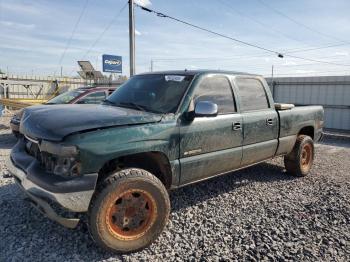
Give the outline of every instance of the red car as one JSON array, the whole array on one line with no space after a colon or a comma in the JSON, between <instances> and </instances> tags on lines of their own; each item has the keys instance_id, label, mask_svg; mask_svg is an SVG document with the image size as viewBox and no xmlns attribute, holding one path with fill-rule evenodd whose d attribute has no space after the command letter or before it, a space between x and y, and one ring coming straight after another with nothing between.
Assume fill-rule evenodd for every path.
<instances>
[{"instance_id":1,"label":"red car","mask_svg":"<svg viewBox=\"0 0 350 262\"><path fill-rule=\"evenodd\" d=\"M117 88L115 87L81 87L61 94L49 100L45 104L49 105L60 104L99 104ZM22 110L20 110L19 113L15 114L12 118L10 122L10 126L14 135L17 137L20 136L19 129L21 116L22 114Z\"/></svg>"}]
</instances>

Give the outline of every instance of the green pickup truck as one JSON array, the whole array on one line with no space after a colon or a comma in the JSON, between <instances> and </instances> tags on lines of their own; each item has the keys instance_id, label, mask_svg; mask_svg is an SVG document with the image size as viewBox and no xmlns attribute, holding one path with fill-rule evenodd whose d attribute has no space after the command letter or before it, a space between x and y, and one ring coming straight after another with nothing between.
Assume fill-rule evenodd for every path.
<instances>
[{"instance_id":1,"label":"green pickup truck","mask_svg":"<svg viewBox=\"0 0 350 262\"><path fill-rule=\"evenodd\" d=\"M244 73L219 71L190 71L186 70L148 73L134 76L114 92L100 105L68 105L34 106L24 109L19 129L23 136L13 148L7 162L8 169L35 207L49 218L69 228L74 228L82 217L86 219L91 236L97 244L108 250L119 252L130 252L139 250L151 244L163 230L166 225L170 211L169 190L174 189L262 162L277 156L283 156L287 173L296 176L304 176L308 174L314 159L314 142L321 138L324 112L322 106L311 106L295 107L289 104L275 104L264 77Z\"/></svg>"}]
</instances>

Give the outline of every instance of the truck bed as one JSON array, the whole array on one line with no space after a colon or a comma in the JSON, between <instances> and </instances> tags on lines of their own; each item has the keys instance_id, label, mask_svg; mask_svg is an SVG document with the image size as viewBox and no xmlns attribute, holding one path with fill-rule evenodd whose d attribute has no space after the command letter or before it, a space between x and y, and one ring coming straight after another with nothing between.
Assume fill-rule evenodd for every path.
<instances>
[{"instance_id":1,"label":"truck bed","mask_svg":"<svg viewBox=\"0 0 350 262\"><path fill-rule=\"evenodd\" d=\"M290 109L277 110L279 118L279 145L277 150L276 155L286 154L286 153L290 152L295 142L297 135L302 128L309 127L313 134L312 138L316 141L320 140L322 130L323 122L323 106L297 106Z\"/></svg>"}]
</instances>

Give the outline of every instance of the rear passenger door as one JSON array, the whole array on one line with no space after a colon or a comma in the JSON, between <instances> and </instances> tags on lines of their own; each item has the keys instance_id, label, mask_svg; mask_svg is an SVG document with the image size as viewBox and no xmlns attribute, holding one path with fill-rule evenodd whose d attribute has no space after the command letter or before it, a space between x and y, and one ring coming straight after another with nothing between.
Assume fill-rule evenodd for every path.
<instances>
[{"instance_id":1,"label":"rear passenger door","mask_svg":"<svg viewBox=\"0 0 350 262\"><path fill-rule=\"evenodd\" d=\"M273 104L269 105L269 100L262 81L258 78L250 77L235 77L235 84L238 88L239 104L243 120L243 156L241 165L244 166L248 165L273 157L276 151L278 143L278 116Z\"/></svg>"},{"instance_id":2,"label":"rear passenger door","mask_svg":"<svg viewBox=\"0 0 350 262\"><path fill-rule=\"evenodd\" d=\"M192 97L195 104L200 101L209 101L218 105L218 115L214 117L195 117L193 121L189 122L183 122L180 127L180 157L181 173L180 184L186 184L212 176L221 173L226 172L239 167L242 155L242 131L241 127L242 121L241 115L237 112L234 100L231 84L228 78L223 75L210 75L204 77L195 87L194 92Z\"/></svg>"}]
</instances>

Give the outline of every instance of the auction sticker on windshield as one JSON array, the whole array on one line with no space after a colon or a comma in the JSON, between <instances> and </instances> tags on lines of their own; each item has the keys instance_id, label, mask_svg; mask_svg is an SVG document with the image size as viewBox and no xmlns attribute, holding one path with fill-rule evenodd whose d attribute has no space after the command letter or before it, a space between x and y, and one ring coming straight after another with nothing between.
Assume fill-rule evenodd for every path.
<instances>
[{"instance_id":1,"label":"auction sticker on windshield","mask_svg":"<svg viewBox=\"0 0 350 262\"><path fill-rule=\"evenodd\" d=\"M168 81L173 81L180 82L184 80L185 76L177 75L165 75L165 80Z\"/></svg>"}]
</instances>

